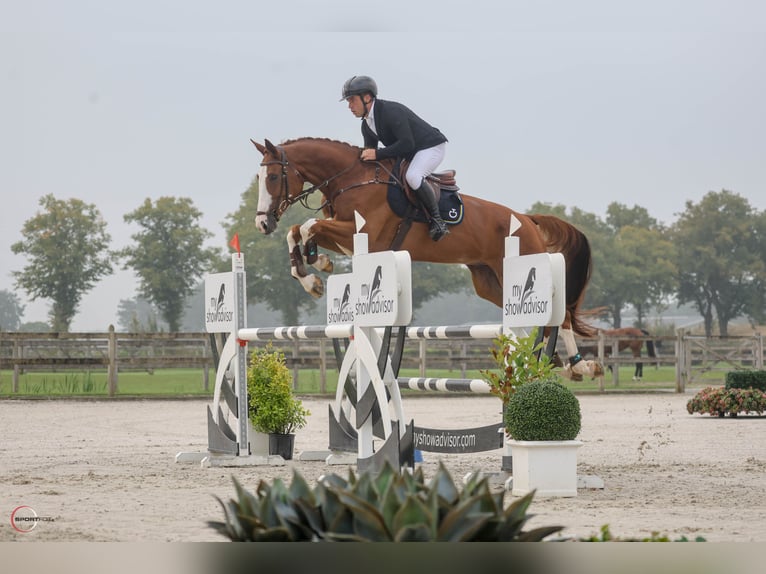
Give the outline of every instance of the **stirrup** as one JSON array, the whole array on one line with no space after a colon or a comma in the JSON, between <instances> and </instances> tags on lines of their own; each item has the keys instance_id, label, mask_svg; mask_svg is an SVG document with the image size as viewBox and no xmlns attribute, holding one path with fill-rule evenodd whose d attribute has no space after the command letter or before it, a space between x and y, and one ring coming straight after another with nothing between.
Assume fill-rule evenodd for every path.
<instances>
[{"instance_id":1,"label":"stirrup","mask_svg":"<svg viewBox=\"0 0 766 574\"><path fill-rule=\"evenodd\" d=\"M432 219L429 226L429 235L431 239L435 242L440 240L450 232L446 224L442 219L441 224L437 221Z\"/></svg>"}]
</instances>

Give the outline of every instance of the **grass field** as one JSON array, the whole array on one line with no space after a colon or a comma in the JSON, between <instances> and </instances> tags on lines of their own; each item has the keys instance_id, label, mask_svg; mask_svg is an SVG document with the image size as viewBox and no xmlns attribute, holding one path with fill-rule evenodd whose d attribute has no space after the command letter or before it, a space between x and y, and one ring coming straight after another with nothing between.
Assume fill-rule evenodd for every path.
<instances>
[{"instance_id":1,"label":"grass field","mask_svg":"<svg viewBox=\"0 0 766 574\"><path fill-rule=\"evenodd\" d=\"M19 376L19 393L12 393L12 371L0 371L0 398L25 396L44 397L70 397L74 396L95 397L108 395L107 375L106 371L77 372L73 371L55 373L47 372L26 373ZM210 371L209 390L204 389L202 370L197 369L165 369L152 372L119 372L118 396L164 397L171 396L213 396L215 372ZM604 379L604 388L606 392L618 390L635 392L661 390L674 391L676 387L674 367L670 366L657 368L645 365L643 381L632 381L633 368L628 366L620 368L620 380L618 388L613 385L610 372ZM297 394L315 395L320 394L321 384L319 371L307 369L299 372L297 388ZM724 384L724 372L716 371L694 380L692 387L717 386ZM599 380L586 380L581 382L566 381L567 386L576 392L599 392ZM448 378L462 378L459 371L435 370L428 373L429 377ZM337 371L327 370L327 394L335 394ZM418 376L417 370L402 369L399 376L412 377ZM482 378L479 371L466 372L466 378Z\"/></svg>"}]
</instances>

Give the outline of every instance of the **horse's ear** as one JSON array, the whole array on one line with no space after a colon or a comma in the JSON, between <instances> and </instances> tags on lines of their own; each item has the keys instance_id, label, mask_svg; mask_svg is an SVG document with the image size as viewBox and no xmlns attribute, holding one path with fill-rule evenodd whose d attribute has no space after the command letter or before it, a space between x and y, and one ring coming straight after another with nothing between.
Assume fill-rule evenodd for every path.
<instances>
[{"instance_id":1,"label":"horse's ear","mask_svg":"<svg viewBox=\"0 0 766 574\"><path fill-rule=\"evenodd\" d=\"M250 139L251 142L264 156L266 152L266 148L261 144L260 144L252 139Z\"/></svg>"},{"instance_id":2,"label":"horse's ear","mask_svg":"<svg viewBox=\"0 0 766 574\"><path fill-rule=\"evenodd\" d=\"M278 155L279 153L275 145L267 139L265 139L265 145L267 150L274 155Z\"/></svg>"}]
</instances>

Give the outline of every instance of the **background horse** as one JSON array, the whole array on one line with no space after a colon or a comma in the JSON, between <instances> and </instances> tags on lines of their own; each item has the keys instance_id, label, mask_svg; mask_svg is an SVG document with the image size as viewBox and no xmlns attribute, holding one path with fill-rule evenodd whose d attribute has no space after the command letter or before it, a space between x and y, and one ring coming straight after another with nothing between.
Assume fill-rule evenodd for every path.
<instances>
[{"instance_id":1,"label":"background horse","mask_svg":"<svg viewBox=\"0 0 766 574\"><path fill-rule=\"evenodd\" d=\"M643 346L646 344L648 357L656 358L656 354L654 340L645 338L652 336L647 330L631 327L605 330L599 330L599 332L610 338L618 337L618 353L630 348L634 358L640 358ZM635 365L633 380L640 380L643 375L643 362L637 361ZM591 353L595 355L599 352L596 345L581 345L580 348L581 353ZM604 353L607 357L612 355L612 345L605 345ZM612 371L612 366L609 364L608 370Z\"/></svg>"},{"instance_id":2,"label":"background horse","mask_svg":"<svg viewBox=\"0 0 766 574\"><path fill-rule=\"evenodd\" d=\"M262 233L269 234L276 230L280 216L292 205L299 202L307 208L307 197L318 190L323 196L321 207L325 219L314 218L290 228L287 238L292 274L313 297L322 297L324 290L322 279L307 271L306 263L323 272L333 272L333 263L326 254L318 252L317 247L347 255L352 255L356 211L367 221L362 231L368 234L368 248L370 252L390 250L403 220L391 210L387 198L387 191L395 160L364 162L360 160L361 148L340 141L318 138L301 138L274 145L268 140L263 144L251 140L263 156L258 178L259 184L256 225ZM566 263L566 314L561 333L570 357L579 357L573 333L589 337L594 331L580 316L580 308L591 273L591 252L586 236L572 225L556 217L547 215L525 215L498 204L461 193L465 216L460 224L450 226L450 233L437 243L430 240L427 223L414 223L404 237L398 248L409 252L412 261L465 265L469 269L476 294L502 308L503 261L506 235L510 232L511 214L522 223L515 235L520 237L520 255L548 252L562 252ZM581 361L571 368L584 375L594 372L591 362Z\"/></svg>"}]
</instances>

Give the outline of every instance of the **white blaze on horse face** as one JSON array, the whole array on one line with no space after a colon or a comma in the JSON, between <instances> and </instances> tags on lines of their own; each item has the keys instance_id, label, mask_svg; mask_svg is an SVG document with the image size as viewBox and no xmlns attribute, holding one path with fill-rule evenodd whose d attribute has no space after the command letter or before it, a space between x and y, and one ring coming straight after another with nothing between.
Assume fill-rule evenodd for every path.
<instances>
[{"instance_id":1,"label":"white blaze on horse face","mask_svg":"<svg viewBox=\"0 0 766 574\"><path fill-rule=\"evenodd\" d=\"M255 221L256 226L261 233L265 233L268 223L268 216L264 214L271 210L271 197L266 187L267 171L267 166L261 166L258 177L258 196L257 211L265 213L256 216Z\"/></svg>"}]
</instances>

